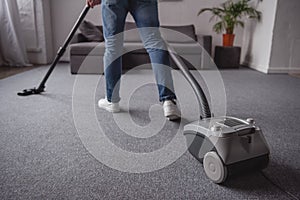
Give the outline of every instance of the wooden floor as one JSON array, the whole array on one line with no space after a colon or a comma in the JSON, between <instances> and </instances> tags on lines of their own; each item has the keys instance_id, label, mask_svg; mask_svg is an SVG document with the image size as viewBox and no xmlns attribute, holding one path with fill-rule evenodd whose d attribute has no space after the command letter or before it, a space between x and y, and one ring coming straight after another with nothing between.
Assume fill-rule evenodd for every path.
<instances>
[{"instance_id":1,"label":"wooden floor","mask_svg":"<svg viewBox=\"0 0 300 200\"><path fill-rule=\"evenodd\" d=\"M13 75L17 74L30 70L34 68L36 68L39 66L35 66L21 67L5 66L0 66L0 79L3 79Z\"/></svg>"},{"instance_id":2,"label":"wooden floor","mask_svg":"<svg viewBox=\"0 0 300 200\"><path fill-rule=\"evenodd\" d=\"M300 78L300 73L289 73L289 75L295 77Z\"/></svg>"}]
</instances>

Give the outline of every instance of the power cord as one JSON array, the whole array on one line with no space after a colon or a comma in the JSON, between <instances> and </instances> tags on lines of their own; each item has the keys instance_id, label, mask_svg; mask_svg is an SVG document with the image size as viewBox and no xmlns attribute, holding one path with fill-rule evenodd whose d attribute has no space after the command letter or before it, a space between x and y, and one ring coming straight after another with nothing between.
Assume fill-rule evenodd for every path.
<instances>
[{"instance_id":1,"label":"power cord","mask_svg":"<svg viewBox=\"0 0 300 200\"><path fill-rule=\"evenodd\" d=\"M290 198L291 199L295 200L299 200L299 198L289 192L285 190L279 185L277 184L273 181L262 171L260 171L261 175L269 182L274 186L284 193L288 195Z\"/></svg>"}]
</instances>

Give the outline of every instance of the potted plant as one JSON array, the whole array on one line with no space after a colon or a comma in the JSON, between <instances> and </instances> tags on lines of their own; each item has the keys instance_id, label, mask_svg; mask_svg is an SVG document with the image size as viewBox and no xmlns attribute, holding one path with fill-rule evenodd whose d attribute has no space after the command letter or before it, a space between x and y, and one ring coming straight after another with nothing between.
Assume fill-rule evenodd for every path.
<instances>
[{"instance_id":1,"label":"potted plant","mask_svg":"<svg viewBox=\"0 0 300 200\"><path fill-rule=\"evenodd\" d=\"M259 22L261 18L261 12L256 10L255 8L250 5L250 4L252 0L228 0L224 3L220 5L222 6L218 7L208 8L204 8L199 11L198 16L203 13L207 11L210 11L213 15L210 20L214 19L218 20L216 24L214 24L213 29L216 33L220 33L225 32L225 34L223 34L223 46L233 46L234 40L235 35L234 32L235 27L239 26L244 27L243 17L248 17L250 18L257 19ZM263 0L259 0L257 1L261 1Z\"/></svg>"}]
</instances>

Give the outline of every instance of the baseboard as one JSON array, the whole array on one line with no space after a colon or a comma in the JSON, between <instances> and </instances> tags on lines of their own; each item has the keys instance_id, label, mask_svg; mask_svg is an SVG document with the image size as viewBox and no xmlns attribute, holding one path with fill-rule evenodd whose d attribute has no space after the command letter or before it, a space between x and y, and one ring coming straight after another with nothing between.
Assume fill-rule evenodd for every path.
<instances>
[{"instance_id":1,"label":"baseboard","mask_svg":"<svg viewBox=\"0 0 300 200\"><path fill-rule=\"evenodd\" d=\"M249 62L245 61L241 64L255 70L259 71L263 73L268 73L268 68L264 66L260 65L255 65Z\"/></svg>"},{"instance_id":2,"label":"baseboard","mask_svg":"<svg viewBox=\"0 0 300 200\"><path fill-rule=\"evenodd\" d=\"M268 71L268 73L298 73L296 74L300 73L300 68L269 68Z\"/></svg>"},{"instance_id":3,"label":"baseboard","mask_svg":"<svg viewBox=\"0 0 300 200\"><path fill-rule=\"evenodd\" d=\"M285 74L292 73L300 73L300 68L269 68L266 66L259 65L255 65L246 61L244 61L242 65L246 66L253 69L267 74L274 73L281 73Z\"/></svg>"}]
</instances>

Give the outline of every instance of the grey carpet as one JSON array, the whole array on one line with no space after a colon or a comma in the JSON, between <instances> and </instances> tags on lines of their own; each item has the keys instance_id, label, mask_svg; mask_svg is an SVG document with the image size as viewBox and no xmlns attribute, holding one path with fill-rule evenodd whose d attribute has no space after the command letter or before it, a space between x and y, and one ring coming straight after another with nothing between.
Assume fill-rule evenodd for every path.
<instances>
[{"instance_id":1,"label":"grey carpet","mask_svg":"<svg viewBox=\"0 0 300 200\"><path fill-rule=\"evenodd\" d=\"M244 118L249 117L254 117L263 130L271 150L271 159L268 167L263 174L258 172L253 173L231 179L223 185L215 185L206 178L202 165L195 160L187 151L178 160L164 168L153 172L143 173L130 173L118 171L103 164L93 157L85 147L81 141L74 124L72 108L72 94L75 76L70 75L68 64L60 64L48 81L46 94L27 97L19 97L15 94L21 89L36 86L44 75L48 68L42 67L7 78L0 81L0 135L0 199L300 199L300 193L300 149L299 145L300 139L300 79L286 75L267 75L251 70L230 70L221 72L224 80L227 98L227 110L230 115ZM121 148L127 151L145 153L161 148L170 142L180 127L178 123L166 122L158 134L147 139L136 138L129 136L116 127L112 115L95 108L97 118L106 132L108 138ZM130 100L130 114L133 121L140 126L147 126L150 122L148 111L152 104L157 104L157 92L154 84L148 84L137 89ZM177 87L176 92L188 99L193 100L193 95L190 89L176 80ZM194 102L189 105L180 104L181 107L191 111L188 121L196 118L197 114L192 110ZM94 102L95 106L97 99L103 96L103 78L99 84ZM137 76L152 76L152 71L146 71L141 74L137 72ZM158 109L154 109L153 114L159 116L163 113ZM93 78L93 75L85 75L88 86L89 77ZM124 83L123 91L127 89ZM90 119L81 119L87 121Z\"/></svg>"}]
</instances>

